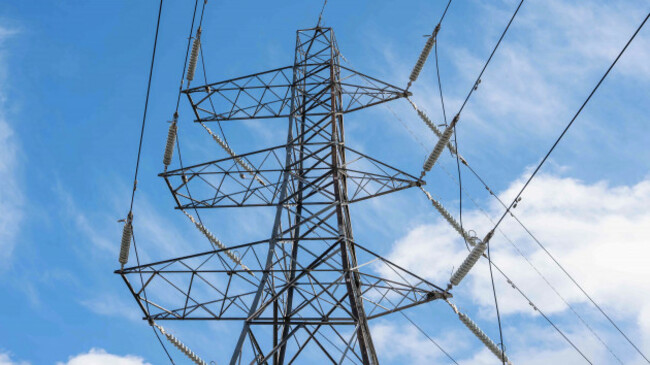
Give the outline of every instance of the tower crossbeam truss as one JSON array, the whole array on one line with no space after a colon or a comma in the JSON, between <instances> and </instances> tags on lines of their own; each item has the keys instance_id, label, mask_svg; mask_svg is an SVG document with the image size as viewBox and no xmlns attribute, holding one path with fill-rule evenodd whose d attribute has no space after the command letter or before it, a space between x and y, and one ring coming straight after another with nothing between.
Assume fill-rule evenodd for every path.
<instances>
[{"instance_id":1,"label":"tower crossbeam truss","mask_svg":"<svg viewBox=\"0 0 650 365\"><path fill-rule=\"evenodd\" d=\"M119 270L146 317L156 320L227 320L244 322L229 364L286 364L306 362L344 364L379 364L369 327L369 320L451 295L445 290L380 256L354 239L349 207L356 202L424 184L422 180L345 146L344 117L346 113L410 95L407 91L341 66L339 53L332 29L318 27L297 31L294 66L277 69L185 90L198 122L285 117L289 120L287 143L283 145L168 171L162 173L179 209L242 207L275 207L275 213L270 235L261 241L225 246L240 258L247 270L229 259L225 248ZM243 169L237 159L247 162L251 169Z\"/></svg>"},{"instance_id":2,"label":"tower crossbeam truss","mask_svg":"<svg viewBox=\"0 0 650 365\"><path fill-rule=\"evenodd\" d=\"M323 92L321 86L330 80L327 76L320 74L329 72L330 65L321 62L323 56L327 57L328 50L322 47L323 55L313 54L311 61L303 62L302 67L310 68L310 72L301 75L293 81L294 65L184 90L195 112L196 120L202 122L232 120L288 117L295 114L291 107L294 84L301 84L305 93L310 96L304 100L301 110L313 116L327 116L328 112L320 108L325 101L317 91ZM355 111L374 105L406 96L408 92L397 87L337 64L338 78L339 111L345 113Z\"/></svg>"}]
</instances>

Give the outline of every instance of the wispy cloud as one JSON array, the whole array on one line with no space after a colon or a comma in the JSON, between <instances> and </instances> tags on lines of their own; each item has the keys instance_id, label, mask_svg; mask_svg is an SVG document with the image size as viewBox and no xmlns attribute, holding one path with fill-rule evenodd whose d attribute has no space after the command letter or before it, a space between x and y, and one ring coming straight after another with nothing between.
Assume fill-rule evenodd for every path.
<instances>
[{"instance_id":1,"label":"wispy cloud","mask_svg":"<svg viewBox=\"0 0 650 365\"><path fill-rule=\"evenodd\" d=\"M372 326L372 334L374 343L380 356L385 359L391 361L397 361L398 363L419 364L430 364L434 362L444 363L448 361L443 352L441 351L427 339L421 335L415 327L398 325L393 322L383 322ZM459 350L468 350L470 346L460 341L456 332L445 332L444 336L437 336L433 340L440 345L445 351L453 353Z\"/></svg>"},{"instance_id":2,"label":"wispy cloud","mask_svg":"<svg viewBox=\"0 0 650 365\"><path fill-rule=\"evenodd\" d=\"M616 56L642 19L638 4L631 2L613 2L595 1L570 3L554 0L550 1L525 3L486 71L478 88L474 93L463 113L459 129L466 157L478 156L503 157L494 152L497 146L500 154L509 151L519 151L557 134L558 129L566 123ZM448 24L441 29L439 36L440 68L448 116L455 114L471 87L516 5L513 1L478 3L481 16L476 20L480 27L467 25L475 33L473 39L459 39L461 32ZM631 80L646 85L650 80L650 38L647 32L641 32L617 65L603 89L612 90L612 83ZM415 102L426 111L434 121L442 121L442 115L435 76L434 60L431 56L419 79L412 89ZM399 43L375 40L384 45L383 56L392 75L400 75L397 79L406 79L414 60L413 52L403 53ZM428 132L411 111L403 110L416 134L428 136ZM589 123L608 126L611 121L596 115L589 115ZM617 113L621 118L635 119L629 110L621 108ZM453 7L448 16L455 16Z\"/></svg>"},{"instance_id":3,"label":"wispy cloud","mask_svg":"<svg viewBox=\"0 0 650 365\"><path fill-rule=\"evenodd\" d=\"M83 254L91 254L95 255L110 252L116 263L120 246L120 240L122 229L122 223L117 222L118 218L123 217L126 213L116 207L123 205L124 201L121 197L128 196L127 190L117 184L107 184L105 204L106 209L99 211L95 209L84 209L78 201L59 183L55 189L55 193L63 204L65 216L82 236L82 242L89 242L79 247ZM141 192L137 199L136 210L134 217L134 230L142 260L151 260L150 254L157 253L161 254L160 258L179 256L190 248L197 250L199 246L204 250L209 249L209 244L200 240L191 240L187 238L188 231L193 233L191 224L184 224L185 219L180 213L169 209L161 211L156 208L145 194ZM176 220L172 221L169 216L176 216Z\"/></svg>"},{"instance_id":4,"label":"wispy cloud","mask_svg":"<svg viewBox=\"0 0 650 365\"><path fill-rule=\"evenodd\" d=\"M94 297L87 299L81 301L81 304L88 308L92 312L100 315L121 318L125 318L134 321L141 322L142 316L136 304L133 300L129 301L125 301L125 296L120 294L118 295L110 293L103 293Z\"/></svg>"},{"instance_id":5,"label":"wispy cloud","mask_svg":"<svg viewBox=\"0 0 650 365\"><path fill-rule=\"evenodd\" d=\"M10 123L7 119L6 104L8 90L3 86L0 90L0 263L7 263L11 257L14 248L17 242L17 238L23 218L23 203L24 199L20 181L20 172L19 163L21 156L20 143ZM6 39L16 34L15 30L0 27L0 86L6 84L6 50L3 45Z\"/></svg>"}]
</instances>

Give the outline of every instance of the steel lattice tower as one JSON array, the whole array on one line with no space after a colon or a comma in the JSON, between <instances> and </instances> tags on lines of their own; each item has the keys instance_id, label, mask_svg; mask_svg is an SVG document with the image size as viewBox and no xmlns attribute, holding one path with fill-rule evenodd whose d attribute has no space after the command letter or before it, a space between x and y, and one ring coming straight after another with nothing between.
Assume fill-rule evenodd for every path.
<instances>
[{"instance_id":1,"label":"steel lattice tower","mask_svg":"<svg viewBox=\"0 0 650 365\"><path fill-rule=\"evenodd\" d=\"M407 96L407 91L340 65L340 57L333 31L329 28L316 27L297 31L294 65L185 90L198 122L267 118L289 118L287 144L161 173L173 195L178 209L188 212L197 209L275 207L275 216L268 239L236 245L224 245L212 238L215 250L118 270L147 318L152 321L173 320L235 320L243 322L230 364L283 364L301 362L379 364L370 331L369 320L450 295L445 290L388 261L354 239L349 206L355 202L425 184L422 180L345 146L344 114ZM205 226L197 222L197 227L210 237Z\"/></svg>"}]
</instances>

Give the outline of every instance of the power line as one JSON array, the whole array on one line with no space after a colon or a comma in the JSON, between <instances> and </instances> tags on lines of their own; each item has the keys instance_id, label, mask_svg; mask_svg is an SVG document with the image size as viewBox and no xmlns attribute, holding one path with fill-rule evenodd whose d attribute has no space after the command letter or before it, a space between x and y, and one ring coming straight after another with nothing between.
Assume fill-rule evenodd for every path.
<instances>
[{"instance_id":1,"label":"power line","mask_svg":"<svg viewBox=\"0 0 650 365\"><path fill-rule=\"evenodd\" d=\"M176 115L178 112L182 91L186 74L187 65L189 58L192 35L194 32L194 27L199 0L195 0L195 3L187 42L185 59L183 65L181 76L180 87L178 91L177 101L175 111ZM184 168L180 143L180 137L178 131L175 142L178 153L178 158L180 169ZM201 27L206 4L208 0L204 0L201 11L198 27ZM203 225L203 221L199 213L195 206L194 211L200 224ZM189 187L189 184L185 184L185 189L191 201L192 197ZM211 242L211 247L214 248L214 247Z\"/></svg>"},{"instance_id":2,"label":"power line","mask_svg":"<svg viewBox=\"0 0 650 365\"><path fill-rule=\"evenodd\" d=\"M563 301L576 317L608 351L618 362L622 364L622 361L586 321L567 300L559 292L542 273L525 255L508 235L499 228L498 231L506 240L537 274L556 295ZM463 193L468 196L476 208L480 210L485 217L494 225L495 222L490 216L473 198L470 194L463 189ZM440 166L450 179L460 186L459 183L443 165ZM496 199L500 201L497 195L493 195ZM525 229L527 228L520 222L521 226ZM535 239L531 232L528 233ZM518 219L517 217L513 215L514 219Z\"/></svg>"},{"instance_id":3,"label":"power line","mask_svg":"<svg viewBox=\"0 0 650 365\"><path fill-rule=\"evenodd\" d=\"M521 0L518 5L505 28L478 76L475 82L456 115L455 120L456 121L476 88L482 76L493 57L511 25L514 19L518 13L525 0ZM494 297L500 337L501 351L504 354L504 344L501 320L498 305L498 299L492 273L491 267L490 266L491 277L491 281ZM456 134L455 135L456 129L455 127L456 123L452 122L454 126L453 132L455 137L454 141L457 143ZM489 240L486 240L487 248L489 254ZM505 360L502 355L502 361L505 365ZM491 262L490 254L487 259ZM425 166L425 171L421 174L424 175L426 170L426 163ZM458 164L459 172L459 179L460 177L460 169ZM446 9L442 16L446 15ZM459 162L457 156L457 165Z\"/></svg>"},{"instance_id":4,"label":"power line","mask_svg":"<svg viewBox=\"0 0 650 365\"><path fill-rule=\"evenodd\" d=\"M595 332L586 322L561 295L535 266L531 261L529 261L509 237L500 229L498 230L515 249L547 284L556 294L559 298L565 302L577 317L587 328L619 362L621 362L609 347ZM559 328L556 324L537 307L535 307L545 319L567 342L572 347L583 357L589 362L584 354ZM399 116L387 105L386 106L395 116L398 120L409 132L412 136L421 146L423 150L427 150L418 137L413 133ZM463 189L463 193L467 195L475 206L485 215L487 219L494 223L494 221L485 210L483 210L470 194ZM443 165L439 165L451 180L455 182L462 189L458 181L454 179L453 175ZM518 286L512 286L522 297L532 304L532 301ZM509 284L513 285L512 282L505 273L494 263L493 264ZM491 195L500 201L498 197L490 191ZM469 167L464 159L463 160L465 165ZM484 185L489 191L489 187L483 183ZM525 228L522 222L519 223ZM532 232L528 231L531 236Z\"/></svg>"},{"instance_id":5,"label":"power line","mask_svg":"<svg viewBox=\"0 0 650 365\"><path fill-rule=\"evenodd\" d=\"M498 327L499 331L501 352L502 356L501 358L503 365L506 363L505 358L505 353L502 326L500 318L500 313L497 294L496 291L492 269L492 261L490 251L490 244L488 240L487 245L487 258L489 263L490 263L489 267L490 277L493 294L495 306L498 322Z\"/></svg>"},{"instance_id":6,"label":"power line","mask_svg":"<svg viewBox=\"0 0 650 365\"><path fill-rule=\"evenodd\" d=\"M436 341L425 331L414 321L403 311L398 312L412 325L421 333L432 343L450 360L455 364L460 364ZM390 299L386 297L385 299L392 305L394 305Z\"/></svg>"},{"instance_id":7,"label":"power line","mask_svg":"<svg viewBox=\"0 0 650 365\"><path fill-rule=\"evenodd\" d=\"M442 352L455 364L459 364L458 363L445 349L441 347L441 345L430 336L418 325L409 317L402 311L399 312L404 316L405 320L406 319L431 342Z\"/></svg>"},{"instance_id":8,"label":"power line","mask_svg":"<svg viewBox=\"0 0 650 365\"><path fill-rule=\"evenodd\" d=\"M145 286L144 285L144 281L142 273L140 271L139 277L142 287L142 292L144 297L146 310L146 315L148 320L152 323L149 315L150 311L150 307ZM170 361L172 365L176 365L173 360L164 343L160 339L154 328L154 333L158 339L158 341ZM134 232L132 236L134 247L134 253L135 251L137 265L140 266L139 254L137 248L135 234ZM151 328L153 329L153 325Z\"/></svg>"},{"instance_id":9,"label":"power line","mask_svg":"<svg viewBox=\"0 0 650 365\"><path fill-rule=\"evenodd\" d=\"M131 197L128 217L132 217L132 215L135 193L137 189L137 179L138 175L145 129L150 93L156 52L162 12L163 0L160 0L157 17L155 34L148 78L146 95L145 99L143 115L140 133L134 176L133 188ZM137 265L140 266L139 255L134 233L132 236ZM154 330L160 344L172 364L175 364L166 348ZM144 281L141 272L139 276L143 289L143 294L146 299L146 292L144 288ZM149 316L148 301L146 301L147 307L147 317Z\"/></svg>"},{"instance_id":10,"label":"power line","mask_svg":"<svg viewBox=\"0 0 650 365\"><path fill-rule=\"evenodd\" d=\"M525 295L521 289L517 286L514 283L498 266L487 257L484 255L482 256L487 258L490 266L496 268L512 287L520 293L529 303L535 310L539 312L542 316L550 325L554 327L557 332L585 359L589 364L592 364L588 357L564 334L550 319L547 315L536 306L529 297Z\"/></svg>"},{"instance_id":11,"label":"power line","mask_svg":"<svg viewBox=\"0 0 650 365\"><path fill-rule=\"evenodd\" d=\"M141 155L144 134L150 93L153 71L158 38L160 22L162 10L163 0L160 0L160 2L158 14L153 48L148 79L146 95L142 121L139 141L134 178L133 190L132 192L129 212L132 212L136 188L137 186L137 180Z\"/></svg>"},{"instance_id":12,"label":"power line","mask_svg":"<svg viewBox=\"0 0 650 365\"><path fill-rule=\"evenodd\" d=\"M194 28L194 24L196 16L196 12L198 7L198 0L195 0L194 10L193 13L191 25L188 37L187 48L186 47L185 59L183 65L177 97L175 112L178 112L182 90L184 85L185 74L190 51L190 46L193 32ZM205 7L205 2L204 5Z\"/></svg>"},{"instance_id":13,"label":"power line","mask_svg":"<svg viewBox=\"0 0 650 365\"><path fill-rule=\"evenodd\" d=\"M512 23L519 11L525 0L521 0L500 37L483 67L476 80L465 99L458 112L457 111L458 116L462 111L473 93L477 88L482 76L493 57L496 51L504 38Z\"/></svg>"},{"instance_id":14,"label":"power line","mask_svg":"<svg viewBox=\"0 0 650 365\"><path fill-rule=\"evenodd\" d=\"M441 24L445 17L452 1L453 0L449 0L438 23L439 24Z\"/></svg>"},{"instance_id":15,"label":"power line","mask_svg":"<svg viewBox=\"0 0 650 365\"><path fill-rule=\"evenodd\" d=\"M456 118L460 115L472 94L477 88L482 76L493 57L506 34L519 11L525 0L521 0L518 5L488 58L480 72L475 82L457 113ZM502 325L498 303L498 299L492 271L492 266L490 265L490 276L496 311L500 340L501 353L505 355L505 348L503 336ZM490 253L490 244L489 239L484 241L486 241L488 254L487 257L489 262L492 263ZM456 154L457 164L459 172L459 182L461 177L458 154ZM454 123L454 143L457 144L456 126ZM505 365L505 357L502 355L501 362ZM458 151L456 144L456 151ZM462 210L462 204L461 206L461 212ZM460 193L462 196L462 191Z\"/></svg>"},{"instance_id":16,"label":"power line","mask_svg":"<svg viewBox=\"0 0 650 365\"><path fill-rule=\"evenodd\" d=\"M479 82L484 72L504 37L522 5L524 0L521 0L489 57L482 69L473 86L470 90L457 115L462 111ZM500 338L501 352L504 355L504 345L502 327L497 295L493 275L489 240L487 240L487 257L490 264L489 268L492 287L497 315ZM441 82L439 67L439 63L437 47L437 41L435 44L435 58L438 86L445 125L447 125L447 121ZM460 222L462 230L462 178L460 168L460 163L458 153L456 153L456 161L457 165L459 186ZM458 152L458 146L456 128L455 124L453 129L454 137L454 148ZM505 364L505 356L501 357L502 363ZM445 16L447 8L441 17ZM469 248L465 240L465 245ZM447 9L450 4L448 2Z\"/></svg>"},{"instance_id":17,"label":"power line","mask_svg":"<svg viewBox=\"0 0 650 365\"><path fill-rule=\"evenodd\" d=\"M447 118L446 111L443 94L439 67L438 48L438 41L434 46L434 53L436 69L437 81L442 112L443 114L443 119L446 126L447 124Z\"/></svg>"},{"instance_id":18,"label":"power line","mask_svg":"<svg viewBox=\"0 0 650 365\"><path fill-rule=\"evenodd\" d=\"M618 55L601 78L585 100L559 136L541 161L513 200L513 201L497 222L492 231L498 226L509 212L512 207L533 179L569 129L573 124L586 105L613 68L625 51L629 45L633 40L644 25L650 16L650 12L648 14L625 45Z\"/></svg>"},{"instance_id":19,"label":"power line","mask_svg":"<svg viewBox=\"0 0 650 365\"><path fill-rule=\"evenodd\" d=\"M199 52L201 64L203 72L203 74L205 85L208 85L208 82L206 69L202 45L201 44ZM224 131L222 127L221 121L217 120L216 122L223 137L226 144L227 145L229 145L228 140ZM212 96L208 94L208 99L212 110L216 115L217 113L216 109L212 100Z\"/></svg>"},{"instance_id":20,"label":"power line","mask_svg":"<svg viewBox=\"0 0 650 365\"><path fill-rule=\"evenodd\" d=\"M438 42L436 41L434 48L434 52L436 72L437 81L442 112L445 126L448 125L441 80L439 63L438 50ZM458 155L456 155L457 168L459 185L459 221L461 230L464 230L463 224L462 205L462 182L460 166ZM454 125L453 132L454 144L454 148L458 151L457 135L456 131L456 127ZM451 0L447 4L439 23L441 23L444 18L451 3ZM467 240L463 237L464 242L467 249L469 250L469 246Z\"/></svg>"},{"instance_id":21,"label":"power line","mask_svg":"<svg viewBox=\"0 0 650 365\"><path fill-rule=\"evenodd\" d=\"M510 216L514 218L515 220L533 240L545 253L561 270L599 311L609 320L608 316L595 301L594 299L590 297L582 287L568 272L524 223L513 213L513 212L509 212ZM605 343L568 302L550 283L538 269L525 256L508 236L499 228L497 229L515 249L529 264L547 284L570 309L587 328L607 349L620 363L621 361L614 353L612 349ZM479 181L493 198L504 208L507 208L506 204L499 198L480 175L471 166L466 159L462 159L462 162ZM470 199L477 208L482 211L485 216L490 220L492 224L496 223L470 196ZM441 165L443 169L452 180L454 179L448 171Z\"/></svg>"},{"instance_id":22,"label":"power line","mask_svg":"<svg viewBox=\"0 0 650 365\"><path fill-rule=\"evenodd\" d=\"M443 115L443 120L446 127L447 125L447 120L446 111L443 94L442 87L439 65L438 50L438 41L434 46L434 51L436 71L438 87L440 99L441 107ZM459 187L459 221L461 230L464 230L463 222L463 218L462 189L462 181L460 165L458 154L456 154L456 161L458 177ZM456 125L453 129L454 147L457 152L458 150L458 144L457 140ZM467 240L463 237L464 242L467 249L470 250Z\"/></svg>"},{"instance_id":23,"label":"power line","mask_svg":"<svg viewBox=\"0 0 650 365\"><path fill-rule=\"evenodd\" d=\"M608 351L620 364L622 361L577 311L559 292L533 263L524 254L514 242L499 228L498 231L506 240L537 274L556 295L563 301L576 317ZM470 193L464 190L458 180L442 165L439 166L445 173L459 188L463 194L467 195L475 207L494 225L495 221L490 216L477 202ZM387 105L386 106L411 135L420 145L425 152L427 149L416 134L414 134L401 118ZM494 198L505 207L505 205L497 195L493 194L491 190L476 172L472 170L476 177L480 179L483 184ZM539 245L542 245L533 234L517 217L511 213L511 214L533 239L537 241ZM466 160L463 159L465 165L471 169ZM540 246L544 249L546 247Z\"/></svg>"},{"instance_id":24,"label":"power line","mask_svg":"<svg viewBox=\"0 0 650 365\"><path fill-rule=\"evenodd\" d=\"M321 10L319 14L318 22L317 23L317 27L319 27L322 20L322 16L324 11L327 4L327 0L324 0L324 2L322 6Z\"/></svg>"},{"instance_id":25,"label":"power line","mask_svg":"<svg viewBox=\"0 0 650 365\"><path fill-rule=\"evenodd\" d=\"M515 197L506 210L486 237L487 242L496 229L504 219L521 196L530 183L539 171L550 155L573 124L584 108L613 68L650 17L649 12L622 49L593 89L572 118L533 172L519 192ZM643 353L620 328L591 298L563 268L562 269L581 290L587 297L618 331L637 352L650 364L650 361Z\"/></svg>"},{"instance_id":26,"label":"power line","mask_svg":"<svg viewBox=\"0 0 650 365\"><path fill-rule=\"evenodd\" d=\"M175 365L175 363L172 358L166 347L157 332L153 326L151 326L152 329L158 341L162 347L165 353L172 365Z\"/></svg>"}]
</instances>

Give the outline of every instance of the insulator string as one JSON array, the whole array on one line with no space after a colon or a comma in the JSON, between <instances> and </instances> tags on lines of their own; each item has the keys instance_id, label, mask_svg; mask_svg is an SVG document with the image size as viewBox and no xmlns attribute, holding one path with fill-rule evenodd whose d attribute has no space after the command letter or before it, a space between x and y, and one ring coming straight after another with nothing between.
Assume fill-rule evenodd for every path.
<instances>
[{"instance_id":1,"label":"insulator string","mask_svg":"<svg viewBox=\"0 0 650 365\"><path fill-rule=\"evenodd\" d=\"M418 78L435 43L437 43L437 35L440 30L442 22L446 15L452 0L449 0L443 12L439 21L435 27L432 33L428 38L410 74L408 83L406 88L407 92L411 86Z\"/></svg>"},{"instance_id":2,"label":"insulator string","mask_svg":"<svg viewBox=\"0 0 650 365\"><path fill-rule=\"evenodd\" d=\"M132 239L133 231L132 221L133 217L132 213L129 213L123 228L120 251L119 260L122 270L128 262L130 247Z\"/></svg>"},{"instance_id":3,"label":"insulator string","mask_svg":"<svg viewBox=\"0 0 650 365\"><path fill-rule=\"evenodd\" d=\"M184 354L193 362L198 365L209 365L204 361L183 343L173 335L167 331L161 326L155 323L153 324L168 340L171 343L180 351Z\"/></svg>"},{"instance_id":4,"label":"insulator string","mask_svg":"<svg viewBox=\"0 0 650 365\"><path fill-rule=\"evenodd\" d=\"M488 335L484 333L476 323L466 314L458 310L458 308L448 300L446 298L445 302L446 301L452 309L458 316L460 320L482 343L498 358L504 363L511 365L512 364L503 350L503 347L500 348Z\"/></svg>"},{"instance_id":5,"label":"insulator string","mask_svg":"<svg viewBox=\"0 0 650 365\"><path fill-rule=\"evenodd\" d=\"M452 286L458 286L460 283L473 267L487 249L487 245L483 242L478 239L470 253L469 254L456 271L455 271L450 279L450 290Z\"/></svg>"},{"instance_id":6,"label":"insulator string","mask_svg":"<svg viewBox=\"0 0 650 365\"><path fill-rule=\"evenodd\" d=\"M612 355L619 363L623 363L614 352L575 309L557 290L541 272L523 253L507 235L498 227L499 233L504 237L517 252L542 279L549 287L570 309L576 317L587 329ZM563 267L552 255L546 248L518 217L511 212L510 214L536 243L558 266L574 283L582 291L582 287L565 271ZM481 183L485 187L489 194L499 202L502 207L507 208L504 202L498 197L481 177L462 156L457 155L463 163ZM490 216L467 191L463 190L459 183L443 165L441 167L448 177L459 186L463 193L469 197L475 207L480 210L485 217L493 224L496 223ZM565 336L550 319L546 318L547 322L564 338L568 340ZM449 223L456 228L462 229L459 223L453 224ZM404 123L397 114L393 112L396 118L404 125ZM519 290L519 288L515 288L523 296L528 300L524 293ZM426 147L421 143L422 150L426 151ZM511 281L505 278L509 285L513 285ZM412 135L414 139L419 140L416 135ZM418 107L413 107L417 111ZM567 342L573 346L572 342ZM452 152L453 145L450 149Z\"/></svg>"},{"instance_id":7,"label":"insulator string","mask_svg":"<svg viewBox=\"0 0 650 365\"><path fill-rule=\"evenodd\" d=\"M172 122L169 128L168 133L163 160L164 168L165 172L170 164L171 164L173 155L174 147L176 139L177 131L178 113L174 113L174 117Z\"/></svg>"},{"instance_id":8,"label":"insulator string","mask_svg":"<svg viewBox=\"0 0 650 365\"><path fill-rule=\"evenodd\" d=\"M449 143L451 137L453 133L459 117L460 116L456 115L450 124L446 128L433 150L425 162L423 166L423 170L421 176L423 178L426 172L430 171L433 166L441 155L444 149Z\"/></svg>"},{"instance_id":9,"label":"insulator string","mask_svg":"<svg viewBox=\"0 0 650 365\"><path fill-rule=\"evenodd\" d=\"M266 183L262 180L257 172L245 161L234 152L227 143L223 140L208 127L202 122L200 122L201 125L210 135L222 148L227 153L234 159L236 163L253 176L253 178L259 182L262 186L266 186Z\"/></svg>"},{"instance_id":10,"label":"insulator string","mask_svg":"<svg viewBox=\"0 0 650 365\"><path fill-rule=\"evenodd\" d=\"M195 23L199 0L195 0L194 11L193 10L192 20L188 35L184 63L181 71L180 86L178 93L176 108L175 114L178 112L185 74L190 52L190 46L192 43L192 35L194 31L194 27ZM177 130L176 141L176 148L178 152L178 158L180 169L184 171L184 166L182 157L180 137ZM201 10L198 28L201 28L207 2L207 0L204 0ZM193 209L200 224L204 224L198 210L195 206ZM191 201L193 200L191 192L188 184L185 184L185 189Z\"/></svg>"},{"instance_id":11,"label":"insulator string","mask_svg":"<svg viewBox=\"0 0 650 365\"><path fill-rule=\"evenodd\" d=\"M546 284L556 295L571 311L576 317L587 329L608 351L618 362L622 364L621 360L614 352L586 321L568 301L558 291L535 265L532 261L529 260L519 247L506 235L504 231L499 228L498 231L515 250L527 263ZM465 191L459 183L443 166L441 166L448 177L457 184L464 194L468 196L470 200L477 209L493 224L495 223L491 216L479 205L469 192ZM512 215L521 227L525 229L534 241L537 241L537 239L518 218L516 215ZM505 207L505 206L497 196L491 193L490 194L494 197ZM506 280L509 285L513 285L508 278ZM540 241L537 245L541 245Z\"/></svg>"},{"instance_id":12,"label":"insulator string","mask_svg":"<svg viewBox=\"0 0 650 365\"><path fill-rule=\"evenodd\" d=\"M184 210L181 211L185 214L201 233L203 233L208 240L215 246L222 250L234 263L240 266L251 275L255 276L253 272L245 265L242 262L241 258L237 254L232 251L224 244L218 239L201 223L194 219L192 215L188 213Z\"/></svg>"},{"instance_id":13,"label":"insulator string","mask_svg":"<svg viewBox=\"0 0 650 365\"><path fill-rule=\"evenodd\" d=\"M436 40L437 35L440 29L440 23L434 29L432 33L428 38L423 49L416 62L409 77L409 81L406 89L408 90L414 81L415 82L417 80L432 49Z\"/></svg>"},{"instance_id":14,"label":"insulator string","mask_svg":"<svg viewBox=\"0 0 650 365\"><path fill-rule=\"evenodd\" d=\"M201 43L201 27L199 27L197 31L196 35L193 41L189 62L186 75L187 80L189 85L194 78L195 73L198 60L200 47Z\"/></svg>"},{"instance_id":15,"label":"insulator string","mask_svg":"<svg viewBox=\"0 0 650 365\"><path fill-rule=\"evenodd\" d=\"M435 199L433 197L430 193L420 186L420 189L431 202L434 207L441 215L466 241L471 242L472 238L460 225L453 217L449 211L439 202Z\"/></svg>"}]
</instances>

